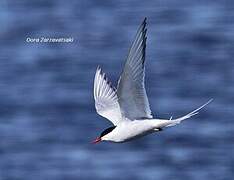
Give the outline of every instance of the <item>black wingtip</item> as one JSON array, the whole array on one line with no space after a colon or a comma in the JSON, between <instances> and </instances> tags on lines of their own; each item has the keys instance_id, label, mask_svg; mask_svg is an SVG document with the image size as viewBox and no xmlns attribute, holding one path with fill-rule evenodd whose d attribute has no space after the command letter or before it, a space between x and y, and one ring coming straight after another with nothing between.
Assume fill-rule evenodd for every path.
<instances>
[{"instance_id":1,"label":"black wingtip","mask_svg":"<svg viewBox=\"0 0 234 180\"><path fill-rule=\"evenodd\" d=\"M147 17L145 17L142 23L142 27L143 25L144 29L147 23Z\"/></svg>"}]
</instances>

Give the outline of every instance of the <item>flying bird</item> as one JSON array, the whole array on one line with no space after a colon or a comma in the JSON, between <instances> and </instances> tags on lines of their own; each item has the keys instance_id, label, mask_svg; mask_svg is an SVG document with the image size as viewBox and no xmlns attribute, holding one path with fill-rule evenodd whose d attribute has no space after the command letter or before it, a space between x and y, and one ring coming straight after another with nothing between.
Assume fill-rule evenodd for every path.
<instances>
[{"instance_id":1,"label":"flying bird","mask_svg":"<svg viewBox=\"0 0 234 180\"><path fill-rule=\"evenodd\" d=\"M167 127L174 126L195 115L204 107L212 101L212 99L193 111L184 116L174 119L157 119L153 118L145 88L144 78L145 74L145 66L146 34L147 30L146 25L146 17L138 29L136 34L125 63L124 68L118 82L117 89L111 84L106 75L100 67L97 68L94 81L94 92L95 106L97 113L112 122L114 125L106 129L92 143L97 143L103 141L109 141L119 143L126 142L149 134L161 131Z\"/></svg>"}]
</instances>

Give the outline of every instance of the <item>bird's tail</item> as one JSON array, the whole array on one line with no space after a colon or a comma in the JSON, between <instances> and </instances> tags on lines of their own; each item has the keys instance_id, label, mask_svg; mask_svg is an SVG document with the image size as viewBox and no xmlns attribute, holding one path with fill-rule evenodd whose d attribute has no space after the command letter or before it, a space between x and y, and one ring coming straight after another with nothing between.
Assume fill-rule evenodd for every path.
<instances>
[{"instance_id":1,"label":"bird's tail","mask_svg":"<svg viewBox=\"0 0 234 180\"><path fill-rule=\"evenodd\" d=\"M184 116L178 118L173 120L172 118L170 119L171 123L165 127L167 127L174 126L178 124L182 121L191 117L199 113L199 109L200 110L210 103L211 101L212 103L213 99L210 99L210 100L198 108Z\"/></svg>"}]
</instances>

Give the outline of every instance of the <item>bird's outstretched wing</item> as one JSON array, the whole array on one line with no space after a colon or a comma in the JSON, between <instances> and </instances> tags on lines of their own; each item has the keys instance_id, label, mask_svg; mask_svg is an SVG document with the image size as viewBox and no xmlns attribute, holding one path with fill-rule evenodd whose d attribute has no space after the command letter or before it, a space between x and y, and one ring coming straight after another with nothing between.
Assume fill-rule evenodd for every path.
<instances>
[{"instance_id":1,"label":"bird's outstretched wing","mask_svg":"<svg viewBox=\"0 0 234 180\"><path fill-rule=\"evenodd\" d=\"M111 86L111 82L109 81L108 80L105 74L105 72L104 74L99 66L96 71L94 83L94 91L95 107L98 114L106 118L111 121L114 125L117 125L121 120L122 122L122 116L121 114L117 96L115 88Z\"/></svg>"},{"instance_id":2,"label":"bird's outstretched wing","mask_svg":"<svg viewBox=\"0 0 234 180\"><path fill-rule=\"evenodd\" d=\"M152 118L150 107L145 88L144 80L145 72L145 60L146 38L147 40L146 33L147 32L146 25L146 17L138 30L129 52L124 68L119 80L117 90L119 104L124 116L132 120L135 119Z\"/></svg>"}]
</instances>

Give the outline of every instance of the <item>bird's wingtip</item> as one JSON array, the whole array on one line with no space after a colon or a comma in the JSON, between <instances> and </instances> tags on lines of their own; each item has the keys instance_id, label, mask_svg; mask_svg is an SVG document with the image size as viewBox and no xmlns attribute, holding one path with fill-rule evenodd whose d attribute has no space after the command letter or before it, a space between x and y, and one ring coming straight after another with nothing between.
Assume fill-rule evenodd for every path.
<instances>
[{"instance_id":1,"label":"bird's wingtip","mask_svg":"<svg viewBox=\"0 0 234 180\"><path fill-rule=\"evenodd\" d=\"M100 72L100 74L102 70L100 66L101 65L98 65L96 71L96 72Z\"/></svg>"},{"instance_id":2,"label":"bird's wingtip","mask_svg":"<svg viewBox=\"0 0 234 180\"><path fill-rule=\"evenodd\" d=\"M145 26L146 26L147 22L147 18L146 16L143 20L142 24Z\"/></svg>"}]
</instances>

